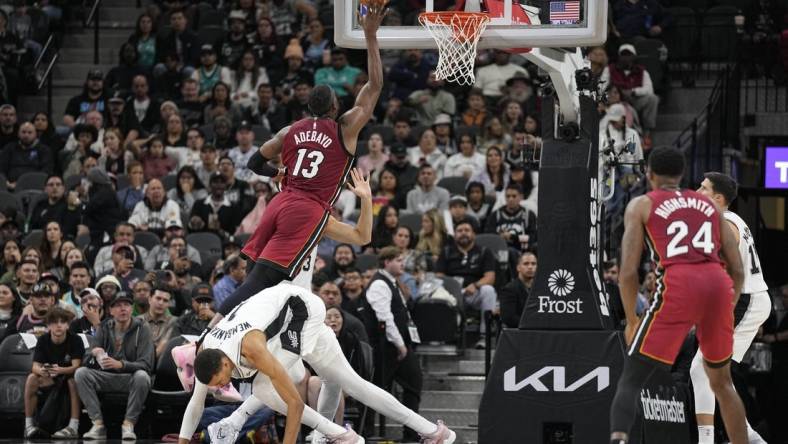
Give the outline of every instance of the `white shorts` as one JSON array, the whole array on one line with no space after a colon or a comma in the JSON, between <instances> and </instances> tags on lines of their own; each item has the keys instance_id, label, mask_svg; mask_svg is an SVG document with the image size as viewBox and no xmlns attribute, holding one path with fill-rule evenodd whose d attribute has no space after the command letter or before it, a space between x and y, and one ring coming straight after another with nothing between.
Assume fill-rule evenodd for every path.
<instances>
[{"instance_id":1,"label":"white shorts","mask_svg":"<svg viewBox=\"0 0 788 444\"><path fill-rule=\"evenodd\" d=\"M771 309L771 300L767 291L750 294L742 294L734 310L735 320L733 351L732 360L740 363L758 332L761 325L768 319Z\"/></svg>"}]
</instances>

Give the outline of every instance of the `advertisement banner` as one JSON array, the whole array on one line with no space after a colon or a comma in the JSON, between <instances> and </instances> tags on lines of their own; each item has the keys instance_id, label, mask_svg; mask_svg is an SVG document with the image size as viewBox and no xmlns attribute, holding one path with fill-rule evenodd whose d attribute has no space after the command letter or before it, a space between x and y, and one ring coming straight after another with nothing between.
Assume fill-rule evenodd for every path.
<instances>
[{"instance_id":1,"label":"advertisement banner","mask_svg":"<svg viewBox=\"0 0 788 444\"><path fill-rule=\"evenodd\" d=\"M480 406L479 419L479 444L514 444L556 442L572 442L576 444L607 442L609 438L609 410L623 366L624 355L623 340L619 333L610 331L542 331L505 329L500 338Z\"/></svg>"},{"instance_id":2,"label":"advertisement banner","mask_svg":"<svg viewBox=\"0 0 788 444\"><path fill-rule=\"evenodd\" d=\"M690 402L692 394L688 385L675 382L667 371L660 369L655 372L642 389L638 401L638 420L643 422L644 436L643 440L644 444L658 444L670 442L672 444L690 444L690 429L695 423L692 417L693 411Z\"/></svg>"},{"instance_id":3,"label":"advertisement banner","mask_svg":"<svg viewBox=\"0 0 788 444\"><path fill-rule=\"evenodd\" d=\"M765 147L765 181L764 188L788 189L788 147Z\"/></svg>"}]
</instances>

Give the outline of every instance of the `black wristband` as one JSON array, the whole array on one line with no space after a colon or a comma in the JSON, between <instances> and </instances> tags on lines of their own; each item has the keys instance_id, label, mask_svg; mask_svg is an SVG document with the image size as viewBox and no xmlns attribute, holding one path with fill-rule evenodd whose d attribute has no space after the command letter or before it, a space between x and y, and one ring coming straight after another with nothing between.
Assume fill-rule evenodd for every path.
<instances>
[{"instance_id":1,"label":"black wristband","mask_svg":"<svg viewBox=\"0 0 788 444\"><path fill-rule=\"evenodd\" d=\"M272 166L268 162L268 158L267 160L258 149L250 158L247 164L247 168L259 175L266 177L275 177L278 173L278 169Z\"/></svg>"}]
</instances>

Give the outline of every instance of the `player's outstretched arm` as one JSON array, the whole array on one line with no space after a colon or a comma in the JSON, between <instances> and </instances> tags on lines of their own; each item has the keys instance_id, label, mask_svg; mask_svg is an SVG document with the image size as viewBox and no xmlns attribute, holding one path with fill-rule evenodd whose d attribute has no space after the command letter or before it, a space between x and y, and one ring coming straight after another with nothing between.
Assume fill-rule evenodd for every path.
<instances>
[{"instance_id":1,"label":"player's outstretched arm","mask_svg":"<svg viewBox=\"0 0 788 444\"><path fill-rule=\"evenodd\" d=\"M369 80L357 95L354 107L345 113L340 119L342 125L343 137L346 142L355 141L362 128L366 125L373 113L383 86L383 71L378 42L376 33L387 11L384 1L377 4L369 4L367 15L358 17L358 21L364 32L367 46L368 60L367 64ZM351 152L355 153L355 147L348 147Z\"/></svg>"},{"instance_id":2,"label":"player's outstretched arm","mask_svg":"<svg viewBox=\"0 0 788 444\"><path fill-rule=\"evenodd\" d=\"M722 258L725 262L727 271L733 280L734 288L734 305L738 302L744 278L744 272L738 248L738 241L735 236L726 220L722 211L719 211L720 215L721 254Z\"/></svg>"},{"instance_id":3,"label":"player's outstretched arm","mask_svg":"<svg viewBox=\"0 0 788 444\"><path fill-rule=\"evenodd\" d=\"M636 307L638 284L638 269L644 244L644 224L650 210L651 202L646 196L640 196L629 203L626 209L624 219L625 227L621 247L621 263L619 277L619 289L626 317L626 338L628 345L632 340L636 327L639 322L636 312Z\"/></svg>"},{"instance_id":4,"label":"player's outstretched arm","mask_svg":"<svg viewBox=\"0 0 788 444\"><path fill-rule=\"evenodd\" d=\"M247 164L247 168L259 175L267 177L275 177L280 171L268 163L272 159L273 159L281 153L285 137L289 131L290 126L283 128L273 137L262 145L258 151L252 155Z\"/></svg>"},{"instance_id":5,"label":"player's outstretched arm","mask_svg":"<svg viewBox=\"0 0 788 444\"><path fill-rule=\"evenodd\" d=\"M179 434L179 444L189 444L201 418L204 409L204 405L207 394L207 386L195 378L193 392L183 416L181 428Z\"/></svg>"},{"instance_id":6,"label":"player's outstretched arm","mask_svg":"<svg viewBox=\"0 0 788 444\"><path fill-rule=\"evenodd\" d=\"M285 432L283 444L295 444L301 425L301 419L304 408L304 404L294 384L283 367L268 350L266 344L266 337L264 333L258 330L253 330L244 336L242 343L242 355L248 359L259 371L269 377L276 391L285 403L287 407L287 414Z\"/></svg>"},{"instance_id":7,"label":"player's outstretched arm","mask_svg":"<svg viewBox=\"0 0 788 444\"><path fill-rule=\"evenodd\" d=\"M368 245L371 241L373 215L372 206L372 195L369 181L369 177L365 177L362 172L355 168L351 172L351 176L352 182L347 184L353 193L361 199L361 209L358 221L355 227L349 224L338 221L333 216L329 218L325 232L326 236L341 243L348 243L354 245Z\"/></svg>"}]
</instances>

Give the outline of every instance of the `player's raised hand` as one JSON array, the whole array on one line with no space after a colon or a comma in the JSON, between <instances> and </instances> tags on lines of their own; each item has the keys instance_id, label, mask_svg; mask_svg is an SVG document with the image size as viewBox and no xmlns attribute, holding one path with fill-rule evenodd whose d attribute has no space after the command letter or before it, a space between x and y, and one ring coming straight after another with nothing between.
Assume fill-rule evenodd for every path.
<instances>
[{"instance_id":1,"label":"player's raised hand","mask_svg":"<svg viewBox=\"0 0 788 444\"><path fill-rule=\"evenodd\" d=\"M360 27L368 34L375 34L380 26L388 11L387 5L387 0L367 0L362 2L366 5L366 14L362 15L358 12L358 22Z\"/></svg>"},{"instance_id":2,"label":"player's raised hand","mask_svg":"<svg viewBox=\"0 0 788 444\"><path fill-rule=\"evenodd\" d=\"M369 198L372 196L371 189L369 181L369 177L364 175L361 171L354 167L351 171L351 177L352 181L348 182L348 186L353 193L357 196L362 199Z\"/></svg>"}]
</instances>

